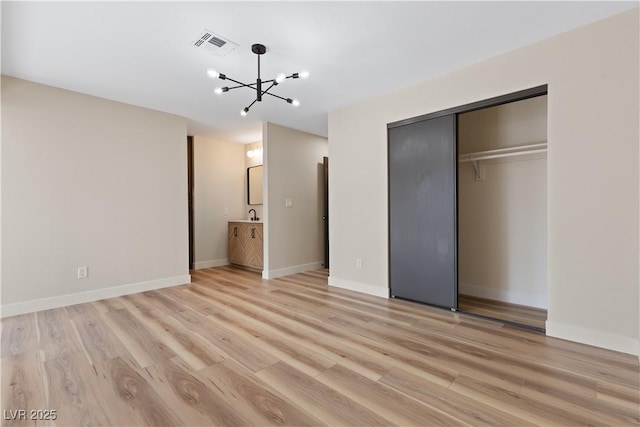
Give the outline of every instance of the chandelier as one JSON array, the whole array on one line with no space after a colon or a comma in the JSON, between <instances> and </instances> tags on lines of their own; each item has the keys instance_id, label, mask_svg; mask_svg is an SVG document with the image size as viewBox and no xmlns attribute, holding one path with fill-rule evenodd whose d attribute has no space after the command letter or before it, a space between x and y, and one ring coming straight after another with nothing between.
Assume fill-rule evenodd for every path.
<instances>
[{"instance_id":1,"label":"chandelier","mask_svg":"<svg viewBox=\"0 0 640 427\"><path fill-rule=\"evenodd\" d=\"M305 71L292 74L288 76L284 74L280 74L273 79L267 80L261 80L260 63L260 56L266 53L266 47L261 44L253 44L251 48L252 52L258 56L258 75L255 83L246 84L233 79L213 69L207 69L208 76L212 78L218 78L222 80L227 80L236 84L236 86L227 87L219 87L214 90L217 95L235 89L245 87L256 91L256 99L239 113L243 116L246 116L252 106L257 102L261 102L264 95L268 95L282 100L294 106L299 106L300 104L298 100L290 98L285 98L270 92L270 90L287 79L295 79L308 77L309 73ZM267 89L263 89L266 85Z\"/></svg>"}]
</instances>

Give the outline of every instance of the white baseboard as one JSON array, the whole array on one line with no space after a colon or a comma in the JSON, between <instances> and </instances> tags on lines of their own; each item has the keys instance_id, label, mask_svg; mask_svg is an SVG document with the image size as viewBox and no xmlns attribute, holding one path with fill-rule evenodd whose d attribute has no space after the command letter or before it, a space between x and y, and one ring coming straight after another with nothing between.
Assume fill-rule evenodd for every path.
<instances>
[{"instance_id":1,"label":"white baseboard","mask_svg":"<svg viewBox=\"0 0 640 427\"><path fill-rule=\"evenodd\" d=\"M24 302L2 305L0 311L0 317L6 317L73 305L142 292L191 283L191 275L184 275L137 283L129 284L65 295L33 300Z\"/></svg>"},{"instance_id":2,"label":"white baseboard","mask_svg":"<svg viewBox=\"0 0 640 427\"><path fill-rule=\"evenodd\" d=\"M328 279L328 285L335 287L349 290L366 294L385 298L389 298L389 289L386 287L376 286L372 285L348 280L336 278L330 275Z\"/></svg>"},{"instance_id":3,"label":"white baseboard","mask_svg":"<svg viewBox=\"0 0 640 427\"><path fill-rule=\"evenodd\" d=\"M459 294L472 296L517 304L546 309L548 308L546 295L535 295L526 293L516 292L509 290L489 288L460 282L458 286L458 290Z\"/></svg>"},{"instance_id":4,"label":"white baseboard","mask_svg":"<svg viewBox=\"0 0 640 427\"><path fill-rule=\"evenodd\" d=\"M300 273L307 271L319 269L323 267L323 262L319 261L316 262L300 265L278 269L270 270L263 270L262 275L263 279L272 279L276 278L290 275Z\"/></svg>"},{"instance_id":5,"label":"white baseboard","mask_svg":"<svg viewBox=\"0 0 640 427\"><path fill-rule=\"evenodd\" d=\"M640 340L634 338L622 336L610 333L554 321L546 321L546 335L567 340L595 346L637 356L640 356Z\"/></svg>"},{"instance_id":6,"label":"white baseboard","mask_svg":"<svg viewBox=\"0 0 640 427\"><path fill-rule=\"evenodd\" d=\"M199 270L199 269L203 269L215 267L225 266L230 264L228 258L223 258L225 259L219 259L202 261L194 262L194 269Z\"/></svg>"}]
</instances>

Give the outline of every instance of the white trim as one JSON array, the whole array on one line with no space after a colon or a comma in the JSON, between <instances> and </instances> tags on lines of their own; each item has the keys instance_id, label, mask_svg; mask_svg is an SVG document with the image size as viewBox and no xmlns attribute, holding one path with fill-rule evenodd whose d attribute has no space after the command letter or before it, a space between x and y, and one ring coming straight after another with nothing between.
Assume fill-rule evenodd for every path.
<instances>
[{"instance_id":1,"label":"white trim","mask_svg":"<svg viewBox=\"0 0 640 427\"><path fill-rule=\"evenodd\" d=\"M228 258L223 258L225 259L216 259L212 260L200 261L194 263L194 269L196 270L217 267L225 266L230 264Z\"/></svg>"},{"instance_id":2,"label":"white trim","mask_svg":"<svg viewBox=\"0 0 640 427\"><path fill-rule=\"evenodd\" d=\"M272 270L263 270L262 275L263 279L273 279L294 274L300 273L312 270L316 270L322 268L323 262L320 261L316 262L305 264L295 266Z\"/></svg>"},{"instance_id":3,"label":"white trim","mask_svg":"<svg viewBox=\"0 0 640 427\"><path fill-rule=\"evenodd\" d=\"M490 288L459 282L458 287L458 293L461 294L500 301L533 307L547 309L547 299L545 295L517 292L507 289L500 289Z\"/></svg>"},{"instance_id":4,"label":"white trim","mask_svg":"<svg viewBox=\"0 0 640 427\"><path fill-rule=\"evenodd\" d=\"M6 317L73 305L126 295L191 283L191 275L184 275L131 284L117 286L58 296L10 304L2 305L1 310L0 317Z\"/></svg>"},{"instance_id":5,"label":"white trim","mask_svg":"<svg viewBox=\"0 0 640 427\"><path fill-rule=\"evenodd\" d=\"M339 279L329 275L328 281L328 285L334 287L345 289L371 295L385 298L389 298L389 289L386 287L377 286L353 281L343 279Z\"/></svg>"},{"instance_id":6,"label":"white trim","mask_svg":"<svg viewBox=\"0 0 640 427\"><path fill-rule=\"evenodd\" d=\"M625 353L633 355L640 356L640 340L633 338L614 334L606 332L563 323L554 321L546 321L546 335L567 340L595 346Z\"/></svg>"}]
</instances>

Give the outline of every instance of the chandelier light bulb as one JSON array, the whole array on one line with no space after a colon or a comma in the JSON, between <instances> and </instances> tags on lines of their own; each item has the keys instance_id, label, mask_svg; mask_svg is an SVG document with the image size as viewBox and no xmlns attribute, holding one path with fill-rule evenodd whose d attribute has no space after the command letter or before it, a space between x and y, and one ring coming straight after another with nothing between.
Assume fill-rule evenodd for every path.
<instances>
[{"instance_id":1,"label":"chandelier light bulb","mask_svg":"<svg viewBox=\"0 0 640 427\"><path fill-rule=\"evenodd\" d=\"M240 113L242 117L246 116L249 110L249 109L245 107Z\"/></svg>"},{"instance_id":2,"label":"chandelier light bulb","mask_svg":"<svg viewBox=\"0 0 640 427\"><path fill-rule=\"evenodd\" d=\"M220 87L217 88L213 91L217 94L221 94L223 93L223 89Z\"/></svg>"},{"instance_id":3,"label":"chandelier light bulb","mask_svg":"<svg viewBox=\"0 0 640 427\"><path fill-rule=\"evenodd\" d=\"M286 77L282 72L281 74L277 74L279 75L275 78L276 83L282 83L286 78Z\"/></svg>"},{"instance_id":4,"label":"chandelier light bulb","mask_svg":"<svg viewBox=\"0 0 640 427\"><path fill-rule=\"evenodd\" d=\"M211 68L207 70L207 75L211 78L218 78L220 74L215 70Z\"/></svg>"},{"instance_id":5,"label":"chandelier light bulb","mask_svg":"<svg viewBox=\"0 0 640 427\"><path fill-rule=\"evenodd\" d=\"M292 100L292 105L296 107L300 105L300 103L297 99L293 99L295 100Z\"/></svg>"},{"instance_id":6,"label":"chandelier light bulb","mask_svg":"<svg viewBox=\"0 0 640 427\"><path fill-rule=\"evenodd\" d=\"M308 78L309 76L309 72L307 71L303 71L299 73L300 78Z\"/></svg>"}]
</instances>

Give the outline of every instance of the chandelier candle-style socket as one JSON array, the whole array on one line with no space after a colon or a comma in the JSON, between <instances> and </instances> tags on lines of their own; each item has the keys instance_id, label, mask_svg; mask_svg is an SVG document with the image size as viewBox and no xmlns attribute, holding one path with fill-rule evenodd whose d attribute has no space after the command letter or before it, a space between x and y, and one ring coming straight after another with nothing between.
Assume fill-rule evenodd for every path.
<instances>
[{"instance_id":1,"label":"chandelier candle-style socket","mask_svg":"<svg viewBox=\"0 0 640 427\"><path fill-rule=\"evenodd\" d=\"M294 106L299 107L300 103L297 99L285 98L269 92L274 87L288 79L307 78L310 74L306 71L292 74L288 76L281 73L273 79L267 80L261 80L260 65L260 56L266 53L266 47L261 44L253 44L251 49L258 57L258 76L255 83L246 84L235 80L228 77L224 74L220 73L213 69L207 70L207 75L212 78L218 78L222 80L228 80L236 84L236 86L228 87L219 87L214 90L215 94L221 94L237 88L245 87L256 91L256 99L248 106L241 110L241 115L246 116L252 106L257 102L261 102L263 95L269 95L281 99ZM264 91L263 85L269 85Z\"/></svg>"}]
</instances>

